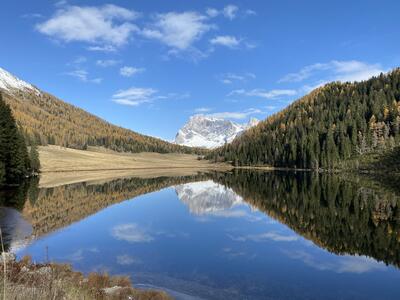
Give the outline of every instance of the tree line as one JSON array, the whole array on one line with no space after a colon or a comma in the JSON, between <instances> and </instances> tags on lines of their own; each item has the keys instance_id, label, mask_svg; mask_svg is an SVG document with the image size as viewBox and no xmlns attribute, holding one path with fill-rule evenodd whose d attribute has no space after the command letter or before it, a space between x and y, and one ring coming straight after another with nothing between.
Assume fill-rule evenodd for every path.
<instances>
[{"instance_id":1,"label":"tree line","mask_svg":"<svg viewBox=\"0 0 400 300\"><path fill-rule=\"evenodd\" d=\"M206 156L216 161L229 161L236 165L269 165L277 167L306 168L316 169L320 168L333 169L341 162L349 159L358 158L369 153L383 152L396 147L400 145L400 69L396 69L387 74L378 76L364 82L346 83L334 82L317 89L292 104L282 111L268 118L257 126L248 130L231 143L219 148Z\"/></svg>"},{"instance_id":2,"label":"tree line","mask_svg":"<svg viewBox=\"0 0 400 300\"><path fill-rule=\"evenodd\" d=\"M17 125L10 108L3 100L2 92L0 95L0 185L19 184L27 177L38 172L40 168L40 164L39 157L36 145L29 140L26 141L20 129Z\"/></svg>"}]
</instances>

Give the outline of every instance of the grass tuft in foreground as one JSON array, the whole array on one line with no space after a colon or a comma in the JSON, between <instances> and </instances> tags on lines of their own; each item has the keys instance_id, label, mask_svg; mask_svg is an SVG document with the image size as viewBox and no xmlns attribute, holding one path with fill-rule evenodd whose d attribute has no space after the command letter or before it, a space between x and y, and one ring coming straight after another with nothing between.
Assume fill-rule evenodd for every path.
<instances>
[{"instance_id":1,"label":"grass tuft in foreground","mask_svg":"<svg viewBox=\"0 0 400 300\"><path fill-rule=\"evenodd\" d=\"M129 278L122 276L110 276L105 273L91 273L86 277L80 272L73 271L70 265L50 263L42 264L32 264L30 257L25 257L18 262L13 258L12 254L3 253L1 263L2 267L0 273L0 295L1 299L29 300L38 299L88 299L120 299L161 300L172 299L164 292L160 291L140 290L133 287Z\"/></svg>"}]
</instances>

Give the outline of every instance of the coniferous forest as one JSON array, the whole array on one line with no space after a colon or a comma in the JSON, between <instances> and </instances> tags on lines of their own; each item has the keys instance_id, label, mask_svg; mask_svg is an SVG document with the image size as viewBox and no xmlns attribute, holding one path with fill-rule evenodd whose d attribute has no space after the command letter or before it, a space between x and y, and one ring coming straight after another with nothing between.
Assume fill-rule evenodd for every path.
<instances>
[{"instance_id":1,"label":"coniferous forest","mask_svg":"<svg viewBox=\"0 0 400 300\"><path fill-rule=\"evenodd\" d=\"M317 89L292 104L282 111L268 118L257 126L247 131L232 142L214 151L207 157L216 161L229 161L236 165L268 165L276 167L304 168L319 169L335 169L341 162L351 159L356 159L370 153L381 153L399 146L400 142L400 69L396 69L391 72L362 82L348 83L333 82Z\"/></svg>"},{"instance_id":2,"label":"coniferous forest","mask_svg":"<svg viewBox=\"0 0 400 300\"><path fill-rule=\"evenodd\" d=\"M9 184L18 184L25 178L36 172L38 172L40 168L40 164L37 150L35 145L31 146L29 151L25 140L20 130L17 125L10 108L2 99L2 95L0 92L0 185Z\"/></svg>"}]
</instances>

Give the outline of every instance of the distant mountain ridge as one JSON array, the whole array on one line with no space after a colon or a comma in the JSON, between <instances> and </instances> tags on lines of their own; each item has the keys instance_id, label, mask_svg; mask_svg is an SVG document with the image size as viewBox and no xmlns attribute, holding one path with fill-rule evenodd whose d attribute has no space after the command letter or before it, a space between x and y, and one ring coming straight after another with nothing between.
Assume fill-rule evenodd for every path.
<instances>
[{"instance_id":1,"label":"distant mountain ridge","mask_svg":"<svg viewBox=\"0 0 400 300\"><path fill-rule=\"evenodd\" d=\"M201 147L210 149L218 147L231 142L239 135L246 130L258 124L258 120L254 118L250 119L249 123L243 124L236 123L232 121L200 114L192 116L189 120L178 132L175 138L175 142L176 144L194 147Z\"/></svg>"},{"instance_id":2,"label":"distant mountain ridge","mask_svg":"<svg viewBox=\"0 0 400 300\"><path fill-rule=\"evenodd\" d=\"M122 128L114 125L104 120L70 104L64 102L53 96L18 78L0 67L0 90L4 99L10 106L16 119L18 124L22 127L25 137L41 145L53 144L78 149L85 149L89 146L102 146L116 151L137 152L151 152L168 153L172 152L183 153L194 153L203 154L205 150L186 147L167 142L160 139L140 134L128 129Z\"/></svg>"}]
</instances>

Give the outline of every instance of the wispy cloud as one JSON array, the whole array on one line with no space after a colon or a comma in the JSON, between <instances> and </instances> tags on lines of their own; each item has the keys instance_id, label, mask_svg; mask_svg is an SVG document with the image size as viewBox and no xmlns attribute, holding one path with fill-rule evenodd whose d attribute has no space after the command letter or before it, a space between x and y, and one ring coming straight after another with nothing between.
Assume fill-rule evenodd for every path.
<instances>
[{"instance_id":1,"label":"wispy cloud","mask_svg":"<svg viewBox=\"0 0 400 300\"><path fill-rule=\"evenodd\" d=\"M221 82L225 84L231 84L235 82L245 82L256 78L256 75L252 73L248 72L246 73L241 74L231 73L225 73L219 76L218 77Z\"/></svg>"},{"instance_id":2,"label":"wispy cloud","mask_svg":"<svg viewBox=\"0 0 400 300\"><path fill-rule=\"evenodd\" d=\"M191 95L188 93L184 93L180 94L176 93L170 93L162 95L158 93L158 91L152 88L131 87L131 88L124 90L120 90L115 93L112 97L112 101L119 104L131 106L138 106L142 104L148 103L152 103L157 100L179 100L188 98Z\"/></svg>"},{"instance_id":3,"label":"wispy cloud","mask_svg":"<svg viewBox=\"0 0 400 300\"><path fill-rule=\"evenodd\" d=\"M96 65L102 67L106 68L107 67L111 67L117 65L121 63L121 61L119 60L107 59L109 60L98 60L96 61Z\"/></svg>"},{"instance_id":4,"label":"wispy cloud","mask_svg":"<svg viewBox=\"0 0 400 300\"><path fill-rule=\"evenodd\" d=\"M38 13L27 13L29 14L25 14L21 15L22 18L33 19L43 18L43 15Z\"/></svg>"},{"instance_id":5,"label":"wispy cloud","mask_svg":"<svg viewBox=\"0 0 400 300\"><path fill-rule=\"evenodd\" d=\"M207 8L206 10L206 14L211 18L217 17L220 13L219 10L218 10L214 8Z\"/></svg>"},{"instance_id":6,"label":"wispy cloud","mask_svg":"<svg viewBox=\"0 0 400 300\"><path fill-rule=\"evenodd\" d=\"M113 237L119 240L122 240L131 243L137 243L150 242L154 240L154 238L147 233L135 223L126 223L128 224L124 224L118 225L112 228L112 232L111 233Z\"/></svg>"},{"instance_id":7,"label":"wispy cloud","mask_svg":"<svg viewBox=\"0 0 400 300\"><path fill-rule=\"evenodd\" d=\"M212 108L206 107L199 107L201 108L196 108L194 111L197 113L204 113L209 112L213 109Z\"/></svg>"},{"instance_id":8,"label":"wispy cloud","mask_svg":"<svg viewBox=\"0 0 400 300\"><path fill-rule=\"evenodd\" d=\"M145 69L143 68L138 68L127 66L122 66L124 67L120 68L120 75L126 77L132 77L134 75L145 71Z\"/></svg>"},{"instance_id":9,"label":"wispy cloud","mask_svg":"<svg viewBox=\"0 0 400 300\"><path fill-rule=\"evenodd\" d=\"M243 111L227 112L220 112L209 114L208 115L208 116L217 118L238 119L238 120L245 119L252 115L258 114L262 114L263 112L262 110L253 108L250 108Z\"/></svg>"},{"instance_id":10,"label":"wispy cloud","mask_svg":"<svg viewBox=\"0 0 400 300\"><path fill-rule=\"evenodd\" d=\"M116 257L117 261L117 264L122 265L130 265L135 264L141 262L137 259L136 259L129 255L125 254L123 255L119 255Z\"/></svg>"},{"instance_id":11,"label":"wispy cloud","mask_svg":"<svg viewBox=\"0 0 400 300\"><path fill-rule=\"evenodd\" d=\"M95 83L97 84L101 83L103 79L101 78L91 78L90 79L89 74L85 69L81 69L79 68L72 71L68 72L65 73L65 74L76 78L83 82L91 83Z\"/></svg>"},{"instance_id":12,"label":"wispy cloud","mask_svg":"<svg viewBox=\"0 0 400 300\"><path fill-rule=\"evenodd\" d=\"M73 59L73 60L68 63L67 62L67 66L78 66L83 64L87 62L87 58L84 56L78 56Z\"/></svg>"},{"instance_id":13,"label":"wispy cloud","mask_svg":"<svg viewBox=\"0 0 400 300\"><path fill-rule=\"evenodd\" d=\"M223 10L223 15L227 18L231 20L233 20L236 16L238 11L238 7L234 5L230 4L230 5L225 6Z\"/></svg>"},{"instance_id":14,"label":"wispy cloud","mask_svg":"<svg viewBox=\"0 0 400 300\"><path fill-rule=\"evenodd\" d=\"M232 20L241 15L244 17L249 16L254 16L258 14L253 10L251 9L241 10L240 11L238 6L231 4L224 6L221 10L215 9L217 8L210 7L206 9L206 15L210 17L210 18L214 18L218 16L222 16L229 19L230 20Z\"/></svg>"},{"instance_id":15,"label":"wispy cloud","mask_svg":"<svg viewBox=\"0 0 400 300\"><path fill-rule=\"evenodd\" d=\"M54 15L46 21L36 25L36 29L40 32L54 39L66 42L71 42L76 41L85 42L93 44L88 50L104 50L108 51L113 50L127 43L132 33L138 30L137 26L130 22L139 16L136 12L111 4L100 6L64 6L58 9Z\"/></svg>"},{"instance_id":16,"label":"wispy cloud","mask_svg":"<svg viewBox=\"0 0 400 300\"><path fill-rule=\"evenodd\" d=\"M73 252L72 254L68 255L65 257L67 260L77 262L75 261L80 261L84 258L84 254L86 253L90 253L90 255L93 255L93 253L99 253L99 251L98 249L94 247L95 248L85 248L79 249Z\"/></svg>"},{"instance_id":17,"label":"wispy cloud","mask_svg":"<svg viewBox=\"0 0 400 300\"><path fill-rule=\"evenodd\" d=\"M113 46L109 45L105 45L101 46L90 46L86 48L88 51L99 52L116 52L117 50L117 48Z\"/></svg>"},{"instance_id":18,"label":"wispy cloud","mask_svg":"<svg viewBox=\"0 0 400 300\"><path fill-rule=\"evenodd\" d=\"M353 256L347 255L334 257L334 261L331 262L323 260L307 252L300 250L295 251L284 251L290 258L300 260L309 266L319 270L327 270L332 271L338 273L354 273L359 274L374 271L381 270L385 270L386 268L385 264L364 256Z\"/></svg>"},{"instance_id":19,"label":"wispy cloud","mask_svg":"<svg viewBox=\"0 0 400 300\"><path fill-rule=\"evenodd\" d=\"M144 103L148 103L152 101L153 99L154 94L157 93L157 90L150 88L141 88L133 87L128 89L119 91L112 96L112 100L117 103L120 104L132 106L137 106Z\"/></svg>"},{"instance_id":20,"label":"wispy cloud","mask_svg":"<svg viewBox=\"0 0 400 300\"><path fill-rule=\"evenodd\" d=\"M213 45L224 46L233 49L233 48L237 48L241 43L241 40L240 40L233 36L228 35L225 35L221 36L217 36L211 39L210 42Z\"/></svg>"},{"instance_id":21,"label":"wispy cloud","mask_svg":"<svg viewBox=\"0 0 400 300\"><path fill-rule=\"evenodd\" d=\"M343 61L333 60L327 63L318 63L306 66L297 72L288 74L279 80L280 83L285 82L301 82L307 79L312 79L317 75L320 81L323 77L323 82L334 81L340 81L344 82L349 81L359 81L369 79L370 77L378 75L385 71L380 64L371 64L357 60Z\"/></svg>"},{"instance_id":22,"label":"wispy cloud","mask_svg":"<svg viewBox=\"0 0 400 300\"><path fill-rule=\"evenodd\" d=\"M230 96L238 96L236 95L243 96L256 97L268 99L272 99L279 98L285 96L292 96L297 94L297 90L287 89L276 89L272 90L256 89L248 90L240 89L236 89L238 90L234 90L227 95Z\"/></svg>"},{"instance_id":23,"label":"wispy cloud","mask_svg":"<svg viewBox=\"0 0 400 300\"><path fill-rule=\"evenodd\" d=\"M270 240L278 242L291 242L296 241L300 238L294 235L285 235L275 232L266 232L264 233L256 234L239 236L235 236L229 235L229 236L233 241L244 242L249 241L258 242L262 242L268 240Z\"/></svg>"},{"instance_id":24,"label":"wispy cloud","mask_svg":"<svg viewBox=\"0 0 400 300\"><path fill-rule=\"evenodd\" d=\"M255 11L251 9L247 9L245 12L245 15L250 16L256 16L257 15L256 11Z\"/></svg>"}]
</instances>

